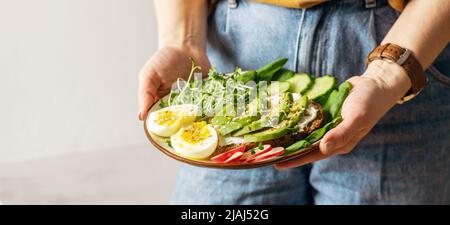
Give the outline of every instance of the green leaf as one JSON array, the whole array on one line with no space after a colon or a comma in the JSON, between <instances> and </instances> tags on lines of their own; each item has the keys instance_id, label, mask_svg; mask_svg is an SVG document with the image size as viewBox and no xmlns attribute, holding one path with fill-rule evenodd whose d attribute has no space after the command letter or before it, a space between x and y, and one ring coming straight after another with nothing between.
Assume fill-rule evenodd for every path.
<instances>
[{"instance_id":1,"label":"green leaf","mask_svg":"<svg viewBox=\"0 0 450 225\"><path fill-rule=\"evenodd\" d=\"M323 110L325 115L325 121L328 122L340 115L340 111L344 102L350 91L352 87L352 86L348 81L344 82L339 86L338 90L333 90L332 93L331 93L323 106Z\"/></svg>"},{"instance_id":2,"label":"green leaf","mask_svg":"<svg viewBox=\"0 0 450 225\"><path fill-rule=\"evenodd\" d=\"M325 134L327 132L339 124L342 120L343 119L339 116L338 116L330 122L325 125L321 128L314 131L305 138L306 141L310 143L313 143L321 139Z\"/></svg>"},{"instance_id":3,"label":"green leaf","mask_svg":"<svg viewBox=\"0 0 450 225\"><path fill-rule=\"evenodd\" d=\"M301 140L291 145L284 150L286 150L285 155L293 153L310 146L312 144L305 140Z\"/></svg>"}]
</instances>

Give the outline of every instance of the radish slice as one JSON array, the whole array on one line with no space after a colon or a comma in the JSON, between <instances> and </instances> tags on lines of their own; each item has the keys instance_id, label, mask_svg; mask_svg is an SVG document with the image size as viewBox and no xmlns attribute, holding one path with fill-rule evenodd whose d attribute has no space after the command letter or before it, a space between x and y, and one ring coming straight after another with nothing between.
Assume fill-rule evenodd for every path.
<instances>
[{"instance_id":1,"label":"radish slice","mask_svg":"<svg viewBox=\"0 0 450 225\"><path fill-rule=\"evenodd\" d=\"M257 156L261 154L263 154L271 150L273 148L269 145L263 145L262 148L258 147L252 148L254 149L249 150L246 152L244 154L241 158L241 161L247 161L247 162L251 161ZM252 153L253 151L253 155Z\"/></svg>"},{"instance_id":2,"label":"radish slice","mask_svg":"<svg viewBox=\"0 0 450 225\"><path fill-rule=\"evenodd\" d=\"M245 150L245 146L241 146L241 147L236 148L223 153L216 156L212 158L211 157L211 162L212 161L216 162L221 163L225 162L236 153L238 152L242 153L241 156Z\"/></svg>"},{"instance_id":3,"label":"radish slice","mask_svg":"<svg viewBox=\"0 0 450 225\"><path fill-rule=\"evenodd\" d=\"M253 161L256 161L254 162L265 160L272 159L284 153L285 151L286 150L282 147L277 147L265 153L261 154L256 157L255 157Z\"/></svg>"},{"instance_id":4,"label":"radish slice","mask_svg":"<svg viewBox=\"0 0 450 225\"><path fill-rule=\"evenodd\" d=\"M243 152L235 152L232 156L227 159L224 163L229 163L238 162L240 158L243 154Z\"/></svg>"}]
</instances>

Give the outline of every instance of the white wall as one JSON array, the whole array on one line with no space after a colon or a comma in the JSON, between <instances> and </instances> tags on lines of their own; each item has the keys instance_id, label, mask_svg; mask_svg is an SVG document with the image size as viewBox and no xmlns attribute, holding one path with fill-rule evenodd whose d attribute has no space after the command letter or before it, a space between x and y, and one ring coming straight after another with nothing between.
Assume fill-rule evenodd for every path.
<instances>
[{"instance_id":1,"label":"white wall","mask_svg":"<svg viewBox=\"0 0 450 225\"><path fill-rule=\"evenodd\" d=\"M67 153L105 149L150 146L144 135L142 125L137 120L137 107L136 96L137 74L140 67L156 48L156 31L152 0L0 0L0 162L12 162Z\"/></svg>"}]
</instances>

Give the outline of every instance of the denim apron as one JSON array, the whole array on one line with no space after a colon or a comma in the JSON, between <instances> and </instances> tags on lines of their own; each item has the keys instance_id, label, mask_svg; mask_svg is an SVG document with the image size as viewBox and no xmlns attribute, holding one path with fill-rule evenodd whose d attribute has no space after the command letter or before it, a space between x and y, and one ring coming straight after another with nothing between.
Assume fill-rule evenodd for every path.
<instances>
[{"instance_id":1,"label":"denim apron","mask_svg":"<svg viewBox=\"0 0 450 225\"><path fill-rule=\"evenodd\" d=\"M337 156L305 166L285 171L277 171L272 166L248 170L223 170L199 168L183 165L178 176L172 200L174 204L424 204L450 204L450 76L450 47L448 46L427 71L429 81L423 92L413 100L390 110L350 154ZM309 9L291 9L244 1L221 1L208 19L208 56L219 71L233 71L236 65L246 69L254 69L280 57L290 58L285 68L318 76L333 74L341 82L354 75L363 74L365 59L369 52L380 43L399 15L385 0L342 0L328 2Z\"/></svg>"}]
</instances>

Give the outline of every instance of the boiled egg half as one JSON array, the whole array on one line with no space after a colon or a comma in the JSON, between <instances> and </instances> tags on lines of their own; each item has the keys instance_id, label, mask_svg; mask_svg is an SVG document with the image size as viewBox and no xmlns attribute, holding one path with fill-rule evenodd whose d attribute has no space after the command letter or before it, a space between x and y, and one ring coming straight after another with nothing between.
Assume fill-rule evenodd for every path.
<instances>
[{"instance_id":1,"label":"boiled egg half","mask_svg":"<svg viewBox=\"0 0 450 225\"><path fill-rule=\"evenodd\" d=\"M176 134L171 136L171 143L175 151L179 154L186 157L198 159L203 159L208 157L213 154L216 149L218 142L218 135L215 129L204 121L195 122L190 125L181 128Z\"/></svg>"},{"instance_id":2,"label":"boiled egg half","mask_svg":"<svg viewBox=\"0 0 450 225\"><path fill-rule=\"evenodd\" d=\"M168 137L174 134L179 131L182 126L188 125L194 122L199 112L198 106L191 104L185 104L181 105L176 105L167 107L150 113L147 118L146 123L147 129L151 132L159 136Z\"/></svg>"}]
</instances>

